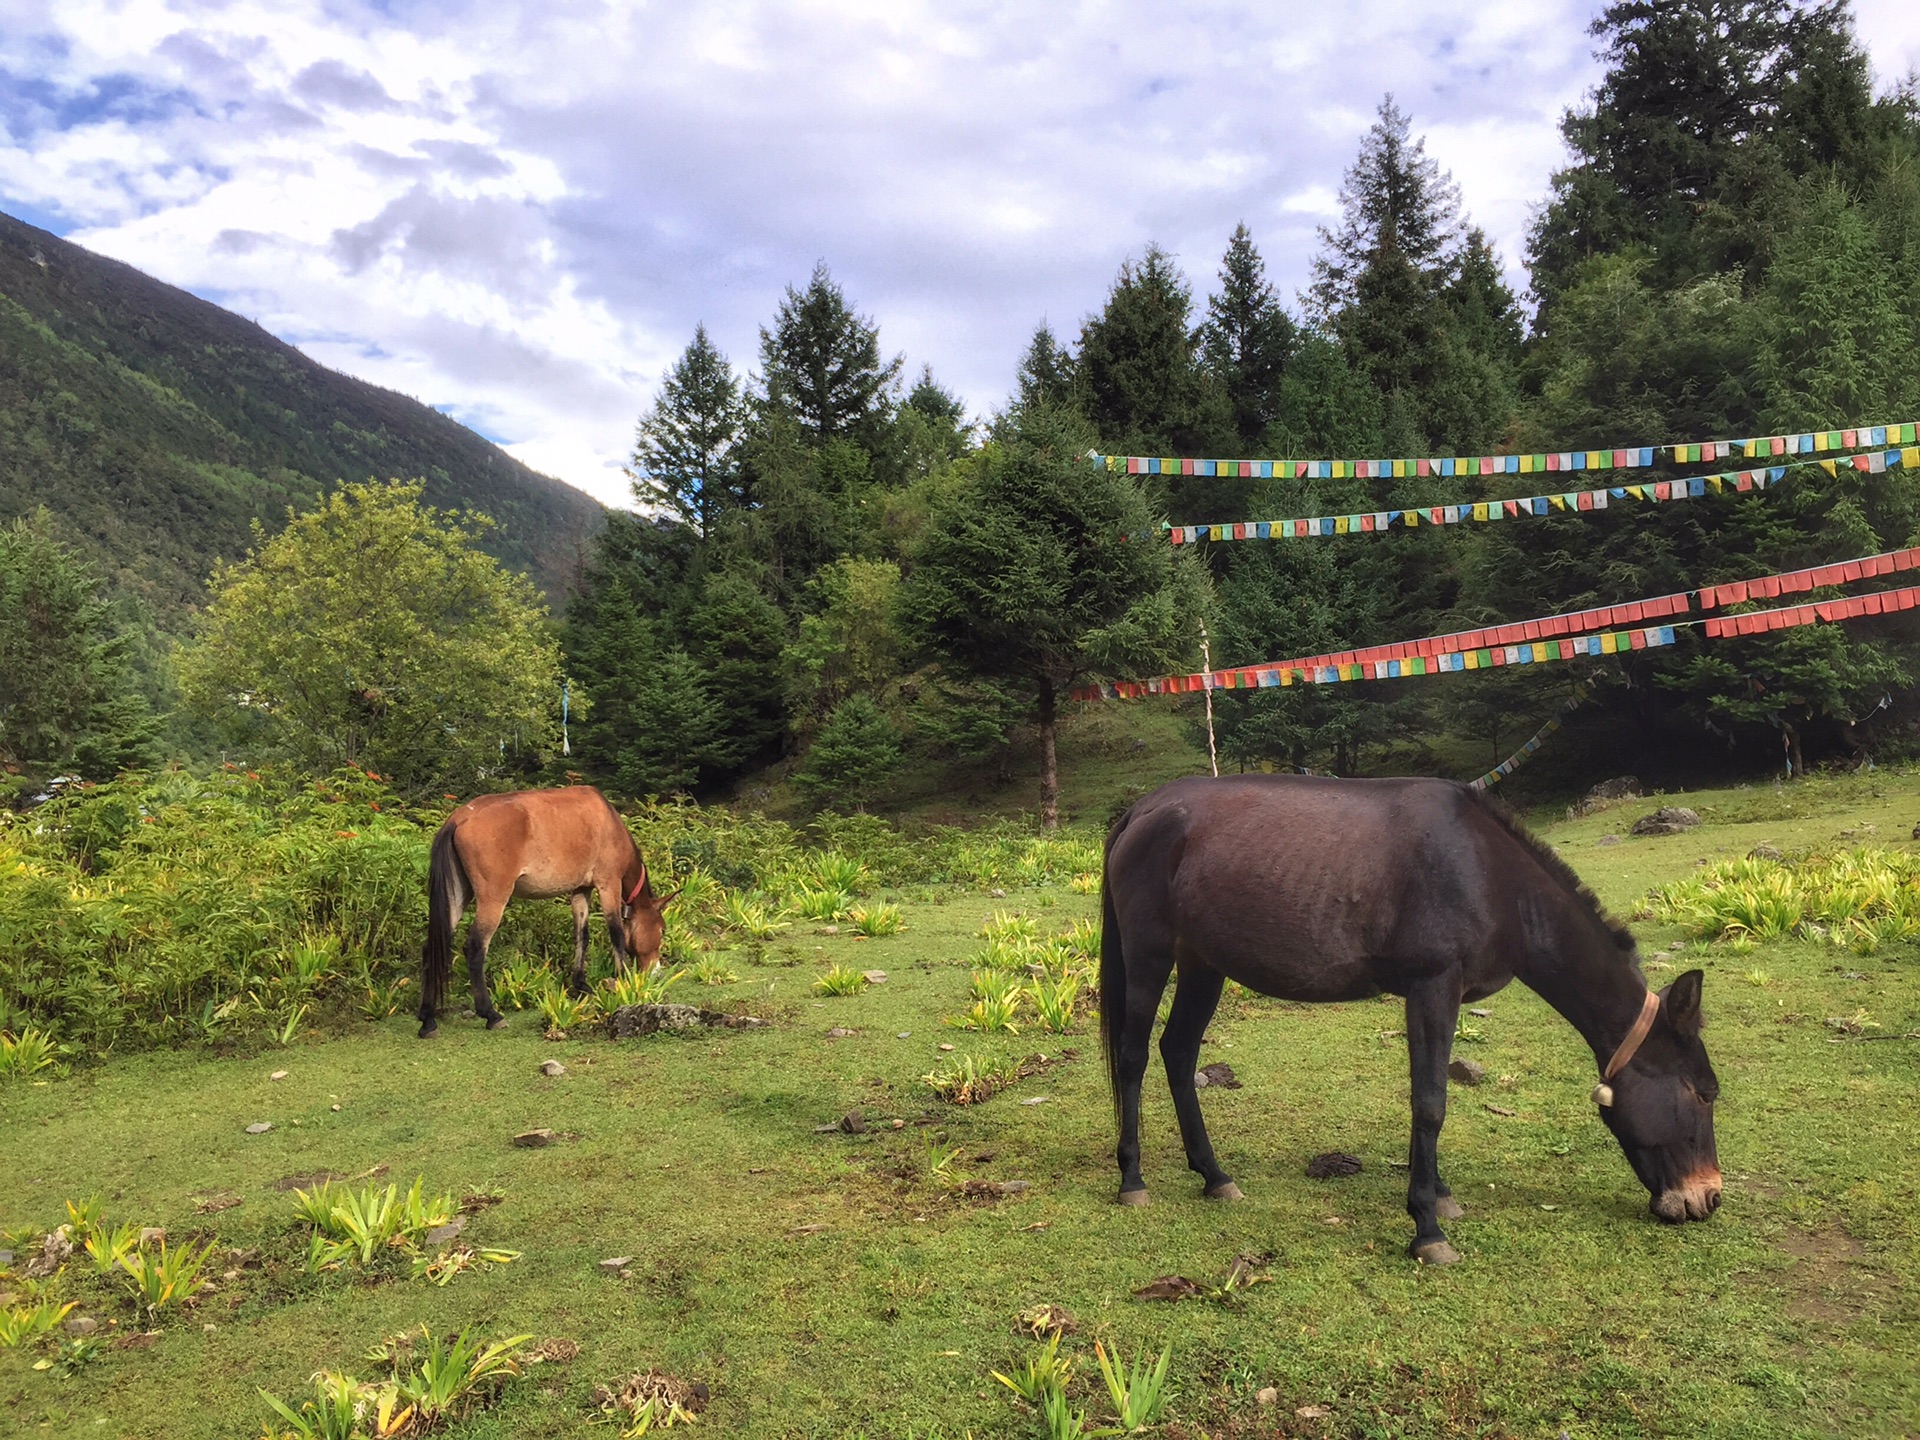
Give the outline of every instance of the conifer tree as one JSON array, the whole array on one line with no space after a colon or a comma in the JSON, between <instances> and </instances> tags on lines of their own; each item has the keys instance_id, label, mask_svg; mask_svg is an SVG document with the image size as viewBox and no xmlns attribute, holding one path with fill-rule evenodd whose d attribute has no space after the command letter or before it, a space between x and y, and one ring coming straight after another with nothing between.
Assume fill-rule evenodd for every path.
<instances>
[{"instance_id":1,"label":"conifer tree","mask_svg":"<svg viewBox=\"0 0 1920 1440\"><path fill-rule=\"evenodd\" d=\"M763 378L768 403L791 411L807 443L847 438L874 452L879 448L902 363L901 359L882 360L877 326L852 310L824 262L817 265L804 292L789 286L772 328L760 331Z\"/></svg>"},{"instance_id":2,"label":"conifer tree","mask_svg":"<svg viewBox=\"0 0 1920 1440\"><path fill-rule=\"evenodd\" d=\"M639 422L636 446L628 469L636 499L644 506L665 512L691 528L702 540L710 537L721 516L746 502L741 479L739 444L747 417L740 385L727 359L712 344L702 324L687 349L667 373L653 407Z\"/></svg>"},{"instance_id":3,"label":"conifer tree","mask_svg":"<svg viewBox=\"0 0 1920 1440\"><path fill-rule=\"evenodd\" d=\"M1264 262L1244 223L1237 225L1222 261L1219 291L1208 299L1208 317L1201 329L1201 352L1205 364L1220 384L1232 413L1234 431L1242 453L1254 452L1279 413L1281 379L1297 341L1297 328L1277 299L1265 275Z\"/></svg>"},{"instance_id":4,"label":"conifer tree","mask_svg":"<svg viewBox=\"0 0 1920 1440\"><path fill-rule=\"evenodd\" d=\"M1021 410L1073 405L1074 401L1075 369L1073 354L1059 343L1047 323L1043 320L1035 332L1017 368L1014 407Z\"/></svg>"}]
</instances>

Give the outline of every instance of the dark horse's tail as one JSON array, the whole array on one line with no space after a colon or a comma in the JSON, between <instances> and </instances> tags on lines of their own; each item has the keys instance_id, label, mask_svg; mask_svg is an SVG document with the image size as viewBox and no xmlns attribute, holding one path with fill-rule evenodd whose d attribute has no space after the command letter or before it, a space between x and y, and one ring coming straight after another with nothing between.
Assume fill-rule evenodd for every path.
<instances>
[{"instance_id":1,"label":"dark horse's tail","mask_svg":"<svg viewBox=\"0 0 1920 1440\"><path fill-rule=\"evenodd\" d=\"M423 1016L443 1005L451 971L453 935L456 921L450 902L453 888L464 883L464 873L455 847L453 826L449 822L440 828L431 846L428 889L429 914L422 968L422 996Z\"/></svg>"},{"instance_id":2,"label":"dark horse's tail","mask_svg":"<svg viewBox=\"0 0 1920 1440\"><path fill-rule=\"evenodd\" d=\"M1102 1037L1112 1101L1118 1117L1121 1103L1121 1038L1126 1021L1127 976L1120 933L1111 889L1110 862L1111 852L1130 819L1130 811L1116 821L1107 838L1103 855L1100 984L1100 1005Z\"/></svg>"}]
</instances>

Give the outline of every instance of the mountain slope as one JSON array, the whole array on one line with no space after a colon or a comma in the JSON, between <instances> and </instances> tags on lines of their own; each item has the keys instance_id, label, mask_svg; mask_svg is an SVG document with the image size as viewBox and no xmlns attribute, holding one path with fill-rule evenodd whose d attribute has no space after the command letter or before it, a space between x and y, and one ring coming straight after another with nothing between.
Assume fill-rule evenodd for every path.
<instances>
[{"instance_id":1,"label":"mountain slope","mask_svg":"<svg viewBox=\"0 0 1920 1440\"><path fill-rule=\"evenodd\" d=\"M214 558L238 558L248 548L251 519L277 530L289 505L304 506L341 479L424 478L430 504L483 511L499 523L485 544L500 560L530 575L557 607L604 510L595 500L512 459L494 445L426 405L327 369L238 315L4 215L0 215L0 524L43 504L57 517L66 538L83 546L121 593L138 599L168 629L200 600Z\"/></svg>"}]
</instances>

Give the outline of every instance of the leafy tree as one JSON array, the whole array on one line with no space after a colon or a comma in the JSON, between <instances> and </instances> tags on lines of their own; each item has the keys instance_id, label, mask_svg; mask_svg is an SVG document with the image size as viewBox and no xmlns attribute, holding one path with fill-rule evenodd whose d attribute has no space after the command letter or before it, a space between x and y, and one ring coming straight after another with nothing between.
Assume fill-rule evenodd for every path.
<instances>
[{"instance_id":1,"label":"leafy tree","mask_svg":"<svg viewBox=\"0 0 1920 1440\"><path fill-rule=\"evenodd\" d=\"M823 569L811 584L812 611L800 617L797 634L781 655L792 726L806 734L817 728L848 699L857 694L875 695L897 677L902 647L895 616L900 582L900 568L892 562L846 557Z\"/></svg>"},{"instance_id":2,"label":"leafy tree","mask_svg":"<svg viewBox=\"0 0 1920 1440\"><path fill-rule=\"evenodd\" d=\"M740 468L739 444L747 416L740 385L727 359L712 344L701 324L689 346L668 372L653 407L639 422L637 441L629 471L636 499L644 506L660 509L690 527L702 539L709 537L721 515L746 503Z\"/></svg>"},{"instance_id":3,"label":"leafy tree","mask_svg":"<svg viewBox=\"0 0 1920 1440\"><path fill-rule=\"evenodd\" d=\"M902 361L881 359L877 326L853 311L822 261L804 291L788 287L771 330L761 329L763 379L768 403L791 411L807 443L847 438L874 452L879 448Z\"/></svg>"},{"instance_id":4,"label":"leafy tree","mask_svg":"<svg viewBox=\"0 0 1920 1440\"><path fill-rule=\"evenodd\" d=\"M540 751L555 738L561 687L560 657L533 586L474 547L489 521L472 513L457 516L422 505L420 483L346 484L270 539L260 530L245 560L216 568L201 635L181 658L181 684L188 704L250 744L261 745L324 771L347 763L373 768L411 791L470 786L501 769L503 753Z\"/></svg>"},{"instance_id":5,"label":"leafy tree","mask_svg":"<svg viewBox=\"0 0 1920 1440\"><path fill-rule=\"evenodd\" d=\"M901 759L898 730L870 695L860 691L839 703L825 722L795 776L795 783L821 804L843 801L862 808Z\"/></svg>"},{"instance_id":6,"label":"leafy tree","mask_svg":"<svg viewBox=\"0 0 1920 1440\"><path fill-rule=\"evenodd\" d=\"M0 528L0 772L24 772L30 781L69 769L96 780L152 760L155 724L145 700L135 690L126 664L125 647L91 566L54 537L52 516L43 509Z\"/></svg>"},{"instance_id":7,"label":"leafy tree","mask_svg":"<svg viewBox=\"0 0 1920 1440\"><path fill-rule=\"evenodd\" d=\"M1088 435L1044 411L976 461L971 483L941 497L914 551L902 595L902 612L911 637L961 674L1019 687L1029 697L1042 742L1041 815L1048 828L1058 825L1057 723L1059 703L1068 687L1087 677L1156 673L1186 659L1197 647L1196 615L1202 604L1199 573L1174 548L1133 538L1149 528L1153 517L1133 480L1087 464Z\"/></svg>"},{"instance_id":8,"label":"leafy tree","mask_svg":"<svg viewBox=\"0 0 1920 1440\"><path fill-rule=\"evenodd\" d=\"M1244 223L1237 225L1222 261L1220 290L1208 299L1208 318L1201 328L1200 345L1203 361L1221 387L1232 412L1234 432L1242 450L1249 453L1261 443L1280 410L1280 382L1297 342L1297 330L1266 278L1263 260Z\"/></svg>"}]
</instances>

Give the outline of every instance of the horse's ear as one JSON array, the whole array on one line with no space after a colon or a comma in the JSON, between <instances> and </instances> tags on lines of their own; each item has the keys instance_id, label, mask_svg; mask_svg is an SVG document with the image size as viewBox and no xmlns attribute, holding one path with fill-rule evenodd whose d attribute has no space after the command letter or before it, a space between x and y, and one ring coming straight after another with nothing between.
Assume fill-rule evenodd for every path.
<instances>
[{"instance_id":1,"label":"horse's ear","mask_svg":"<svg viewBox=\"0 0 1920 1440\"><path fill-rule=\"evenodd\" d=\"M651 906L657 913L662 912L670 902L677 898L681 891L677 889L654 899Z\"/></svg>"},{"instance_id":2,"label":"horse's ear","mask_svg":"<svg viewBox=\"0 0 1920 1440\"><path fill-rule=\"evenodd\" d=\"M1701 1001L1704 972L1698 968L1684 973L1673 981L1664 993L1664 1009L1669 1023L1679 1035L1698 1036L1702 1026Z\"/></svg>"}]
</instances>

